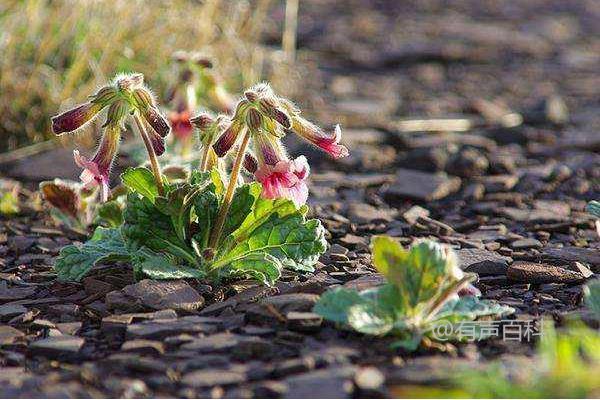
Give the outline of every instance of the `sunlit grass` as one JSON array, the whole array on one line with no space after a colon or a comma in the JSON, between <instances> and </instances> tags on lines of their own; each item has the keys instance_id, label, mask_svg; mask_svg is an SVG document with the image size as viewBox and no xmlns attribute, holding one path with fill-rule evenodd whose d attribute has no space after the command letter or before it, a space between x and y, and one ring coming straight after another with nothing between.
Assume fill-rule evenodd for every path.
<instances>
[{"instance_id":1,"label":"sunlit grass","mask_svg":"<svg viewBox=\"0 0 600 400\"><path fill-rule=\"evenodd\" d=\"M234 91L261 79L266 50L258 45L271 0L155 0L151 1L133 0L26 0L5 0L0 3L0 113L0 151L5 150L50 137L49 116L85 99L86 95L108 80L116 72L140 71L161 96L176 76L170 58L173 52L180 49L201 51L211 56L228 86Z\"/></svg>"}]
</instances>

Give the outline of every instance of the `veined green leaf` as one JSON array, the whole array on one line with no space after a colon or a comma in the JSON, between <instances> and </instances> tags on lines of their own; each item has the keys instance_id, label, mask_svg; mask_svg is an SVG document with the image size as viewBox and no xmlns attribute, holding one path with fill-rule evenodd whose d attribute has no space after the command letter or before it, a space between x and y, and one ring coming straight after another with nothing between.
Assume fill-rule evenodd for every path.
<instances>
[{"instance_id":1,"label":"veined green leaf","mask_svg":"<svg viewBox=\"0 0 600 400\"><path fill-rule=\"evenodd\" d=\"M126 187L132 191L138 193L149 200L153 203L158 195L158 189L153 175L151 171L144 167L138 167L134 168L129 168L121 174L121 180Z\"/></svg>"},{"instance_id":2,"label":"veined green leaf","mask_svg":"<svg viewBox=\"0 0 600 400\"><path fill-rule=\"evenodd\" d=\"M480 317L487 316L497 316L502 317L513 313L514 309L489 300L483 300L473 296L464 296L466 297L455 298L448 301L444 305L434 317L434 321L446 320L452 322L464 320L473 320Z\"/></svg>"},{"instance_id":3,"label":"veined green leaf","mask_svg":"<svg viewBox=\"0 0 600 400\"><path fill-rule=\"evenodd\" d=\"M207 277L204 271L198 268L193 268L177 264L177 260L165 255L153 253L146 251L141 251L142 255L139 257L133 259L134 269L137 273L141 273L153 279L176 279L193 278L202 279Z\"/></svg>"},{"instance_id":4,"label":"veined green leaf","mask_svg":"<svg viewBox=\"0 0 600 400\"><path fill-rule=\"evenodd\" d=\"M122 228L122 232L128 243L135 250L146 247L156 252L166 252L183 259L193 265L197 262L193 252L184 241L180 239L174 230L170 217L160 212L148 198L140 197L136 194L130 194L127 199L128 204L124 214L124 224Z\"/></svg>"},{"instance_id":5,"label":"veined green leaf","mask_svg":"<svg viewBox=\"0 0 600 400\"><path fill-rule=\"evenodd\" d=\"M244 184L236 189L223 229L222 237L225 238L239 228L246 219L250 213L254 204L260 196L262 189L260 184L256 182L249 184Z\"/></svg>"},{"instance_id":6,"label":"veined green leaf","mask_svg":"<svg viewBox=\"0 0 600 400\"><path fill-rule=\"evenodd\" d=\"M98 263L110 261L130 261L130 253L124 241L119 229L98 227L90 240L83 244L66 246L61 250L56 262L55 267L59 280L64 281L79 281Z\"/></svg>"},{"instance_id":7,"label":"veined green leaf","mask_svg":"<svg viewBox=\"0 0 600 400\"><path fill-rule=\"evenodd\" d=\"M121 205L116 200L112 200L101 204L98 207L95 220L93 221L97 224L103 225L108 227L115 228L119 227L123 222L123 210Z\"/></svg>"},{"instance_id":8,"label":"veined green leaf","mask_svg":"<svg viewBox=\"0 0 600 400\"><path fill-rule=\"evenodd\" d=\"M220 271L219 277L231 277L248 276L266 285L272 285L281 276L282 264L278 259L266 253L254 252L255 253L246 254L230 262L227 268Z\"/></svg>"},{"instance_id":9,"label":"veined green leaf","mask_svg":"<svg viewBox=\"0 0 600 400\"><path fill-rule=\"evenodd\" d=\"M296 205L291 200L282 198L274 199L268 199L261 197L259 197L254 204L252 211L245 219L237 230L233 232L234 239L238 242L241 242L250 236L254 230L267 221L270 216L275 214L281 218L285 217L298 211Z\"/></svg>"},{"instance_id":10,"label":"veined green leaf","mask_svg":"<svg viewBox=\"0 0 600 400\"><path fill-rule=\"evenodd\" d=\"M371 303L372 301L364 298L356 290L348 289L341 287L337 287L329 290L322 294L319 300L315 305L313 311L326 319L337 323L348 324L348 310L355 305L362 304L367 302Z\"/></svg>"},{"instance_id":11,"label":"veined green leaf","mask_svg":"<svg viewBox=\"0 0 600 400\"><path fill-rule=\"evenodd\" d=\"M306 220L302 215L295 213L282 218L273 213L268 219L251 232L250 236L243 241L238 243L231 251L215 262L215 268L229 264L233 259L242 258L252 253L268 253L281 261L284 266L299 270L312 271L315 263L326 248L326 242L324 236L324 229L318 220Z\"/></svg>"},{"instance_id":12,"label":"veined green leaf","mask_svg":"<svg viewBox=\"0 0 600 400\"><path fill-rule=\"evenodd\" d=\"M379 303L368 303L364 302L351 306L348 310L347 314L348 324L357 331L363 333L373 335L384 335L392 330L394 326L394 316L387 312L385 308L379 306Z\"/></svg>"}]
</instances>

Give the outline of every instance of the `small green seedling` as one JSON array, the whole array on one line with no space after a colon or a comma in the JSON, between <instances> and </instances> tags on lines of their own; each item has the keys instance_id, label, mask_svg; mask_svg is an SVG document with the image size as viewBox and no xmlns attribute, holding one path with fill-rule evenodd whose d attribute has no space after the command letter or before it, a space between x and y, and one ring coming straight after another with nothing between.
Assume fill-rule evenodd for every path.
<instances>
[{"instance_id":1,"label":"small green seedling","mask_svg":"<svg viewBox=\"0 0 600 400\"><path fill-rule=\"evenodd\" d=\"M450 249L432 241L422 241L415 244L408 250L403 249L399 243L390 237L380 236L374 238L372 244L373 262L378 271L387 279L387 283L381 286L359 292L355 290L343 288L335 288L323 294L313 310L326 319L368 335L394 335L400 339L392 345L409 350L415 350L425 336L435 340L450 340L456 338L446 335L435 328L443 324L453 324L486 316L502 316L512 313L514 309L484 300L472 295L459 298L458 293L477 277L472 274L463 274L457 265L456 257Z\"/></svg>"}]
</instances>

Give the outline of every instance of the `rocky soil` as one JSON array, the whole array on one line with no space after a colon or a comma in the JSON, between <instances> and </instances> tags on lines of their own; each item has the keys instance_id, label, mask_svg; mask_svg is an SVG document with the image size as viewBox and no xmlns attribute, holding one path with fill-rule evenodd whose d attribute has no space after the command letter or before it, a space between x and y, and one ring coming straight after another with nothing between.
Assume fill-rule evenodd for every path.
<instances>
[{"instance_id":1,"label":"rocky soil","mask_svg":"<svg viewBox=\"0 0 600 400\"><path fill-rule=\"evenodd\" d=\"M583 283L600 275L600 242L591 216L583 211L587 201L600 198L600 117L597 112L600 8L598 2L526 1L405 2L355 0L344 2L310 0L301 4L299 43L301 60L316 62L315 75L324 86L317 99L306 103L324 124L341 121L351 156L334 163L297 142L290 142L291 153L306 153L312 161L310 206L329 231L330 250L322 257L315 273L302 276L288 274L274 287L261 287L248 282L234 282L225 287L212 287L200 281L134 282L127 265L104 265L80 283L57 283L52 265L62 245L86 239L78 233L55 227L46 214L27 205L19 217L0 220L0 397L325 397L380 397L404 395L412 385L441 384L458 368L477 368L497 358L517 365L533 353L533 341L503 341L501 335L488 341L426 349L410 354L389 349L389 339L374 339L336 329L310 311L322 292L335 284L364 289L382 282L372 267L368 244L372 234L389 234L408 246L415 238L429 238L451 245L458 253L463 270L477 273L482 296L516 308L511 320L531 321L537 331L543 318L562 323L579 317L591 323L581 302ZM53 171L65 177L77 177L69 157L56 156L63 150L0 166L7 177L23 181L26 189Z\"/></svg>"}]
</instances>

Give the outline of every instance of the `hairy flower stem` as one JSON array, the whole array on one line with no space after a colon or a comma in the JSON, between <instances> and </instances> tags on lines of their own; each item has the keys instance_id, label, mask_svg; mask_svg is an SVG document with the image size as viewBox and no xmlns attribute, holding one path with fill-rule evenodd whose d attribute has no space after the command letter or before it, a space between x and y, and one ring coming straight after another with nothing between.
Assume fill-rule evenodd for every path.
<instances>
[{"instance_id":1,"label":"hairy flower stem","mask_svg":"<svg viewBox=\"0 0 600 400\"><path fill-rule=\"evenodd\" d=\"M250 137L250 131L246 129L242 142L239 147L236 158L233 165L227 189L216 221L214 231L213 229L209 243L209 248L215 248L219 241L227 214L230 208L236 186L246 150Z\"/></svg>"},{"instance_id":2,"label":"hairy flower stem","mask_svg":"<svg viewBox=\"0 0 600 400\"><path fill-rule=\"evenodd\" d=\"M205 145L202 152L202 157L200 167L200 171L202 172L206 172L208 164L209 154L211 146L209 144Z\"/></svg>"},{"instance_id":3,"label":"hairy flower stem","mask_svg":"<svg viewBox=\"0 0 600 400\"><path fill-rule=\"evenodd\" d=\"M164 195L164 188L161 174L156 154L153 147L143 122L137 112L134 115L134 119L135 121L148 153L153 173L158 190L159 195Z\"/></svg>"}]
</instances>

